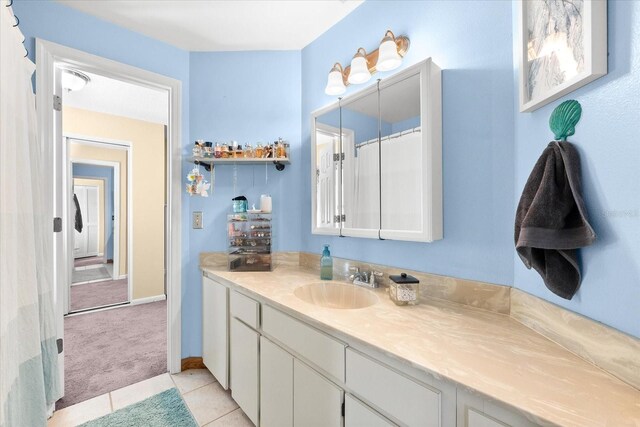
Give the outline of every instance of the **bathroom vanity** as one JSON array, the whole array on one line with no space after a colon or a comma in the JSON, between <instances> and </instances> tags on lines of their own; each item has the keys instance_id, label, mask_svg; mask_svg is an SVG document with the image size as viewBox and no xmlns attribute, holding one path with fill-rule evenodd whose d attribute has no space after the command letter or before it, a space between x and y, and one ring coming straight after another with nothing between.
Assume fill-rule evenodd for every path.
<instances>
[{"instance_id":1,"label":"bathroom vanity","mask_svg":"<svg viewBox=\"0 0 640 427\"><path fill-rule=\"evenodd\" d=\"M635 425L640 419L640 409L630 386L605 373L507 316L437 300L429 301L413 307L397 307L390 301L384 289L366 290L366 296L350 293L354 285L328 281L334 290L326 293L314 272L298 267L278 267L270 273L236 273L203 268L203 361L224 388L231 388L232 396L254 424L262 426L398 426L521 427L541 425Z\"/></svg>"}]
</instances>

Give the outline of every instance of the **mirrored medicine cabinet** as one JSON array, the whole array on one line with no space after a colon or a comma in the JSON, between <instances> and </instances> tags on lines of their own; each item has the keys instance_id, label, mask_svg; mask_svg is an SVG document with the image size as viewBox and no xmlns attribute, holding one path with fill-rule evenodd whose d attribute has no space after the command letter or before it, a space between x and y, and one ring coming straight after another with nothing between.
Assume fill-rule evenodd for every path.
<instances>
[{"instance_id":1,"label":"mirrored medicine cabinet","mask_svg":"<svg viewBox=\"0 0 640 427\"><path fill-rule=\"evenodd\" d=\"M427 59L352 95L346 97L311 114L312 170L312 233L355 237L430 242L442 238L442 149L441 70L431 59Z\"/></svg>"}]
</instances>

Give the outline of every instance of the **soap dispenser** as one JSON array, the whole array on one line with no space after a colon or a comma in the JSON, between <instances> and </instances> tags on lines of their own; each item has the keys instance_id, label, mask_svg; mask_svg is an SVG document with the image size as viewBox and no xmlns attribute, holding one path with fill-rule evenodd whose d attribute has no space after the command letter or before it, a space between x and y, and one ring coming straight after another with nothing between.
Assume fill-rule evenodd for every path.
<instances>
[{"instance_id":1,"label":"soap dispenser","mask_svg":"<svg viewBox=\"0 0 640 427\"><path fill-rule=\"evenodd\" d=\"M320 262L320 276L321 280L333 280L333 261L329 249L329 245L325 243Z\"/></svg>"}]
</instances>

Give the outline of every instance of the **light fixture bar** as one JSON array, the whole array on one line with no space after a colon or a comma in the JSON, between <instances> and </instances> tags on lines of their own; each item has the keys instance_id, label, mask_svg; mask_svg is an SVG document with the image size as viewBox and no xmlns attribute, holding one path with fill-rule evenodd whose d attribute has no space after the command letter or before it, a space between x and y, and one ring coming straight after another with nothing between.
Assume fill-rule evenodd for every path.
<instances>
[{"instance_id":1,"label":"light fixture bar","mask_svg":"<svg viewBox=\"0 0 640 427\"><path fill-rule=\"evenodd\" d=\"M385 33L385 37L389 36L393 38L396 44L398 53L401 58L405 56L410 46L410 40L406 35L396 36L389 30ZM379 55L379 47L371 52L365 55L369 72L373 75L377 71L376 66ZM349 76L351 69L350 65L342 70L342 78L345 86L349 86L348 76ZM335 71L336 65L331 71Z\"/></svg>"}]
</instances>

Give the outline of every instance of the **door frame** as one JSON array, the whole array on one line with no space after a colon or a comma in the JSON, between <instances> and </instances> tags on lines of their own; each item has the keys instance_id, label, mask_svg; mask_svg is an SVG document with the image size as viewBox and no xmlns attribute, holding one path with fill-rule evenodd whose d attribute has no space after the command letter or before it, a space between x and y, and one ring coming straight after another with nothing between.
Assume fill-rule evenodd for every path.
<instances>
[{"instance_id":1,"label":"door frame","mask_svg":"<svg viewBox=\"0 0 640 427\"><path fill-rule=\"evenodd\" d=\"M128 302L132 302L133 279L132 268L133 240L132 236L133 232L132 215L133 210L132 185L132 151L128 142L123 141L119 147L105 147L106 143L99 142L100 138L83 139L65 134L62 138L65 142L65 155L67 190L66 194L70 196L73 185L73 163L112 167L114 171L114 212L120 212L121 188L120 181L121 175L120 164L116 162L82 158L70 159L68 146L72 142L87 145L94 145L110 149L121 149L127 151L127 221L126 225L127 243L127 276ZM120 267L120 216L116 213L114 223L114 280L122 278ZM71 197L67 197L66 203L63 196L63 201L67 210L63 212L63 218L68 218L67 249L72 250L74 235L73 230L72 205L73 201ZM68 282L64 299L66 305L65 314L70 313L70 293L71 281ZM74 266L74 258L70 256L68 262L68 278L72 274Z\"/></svg>"},{"instance_id":2,"label":"door frame","mask_svg":"<svg viewBox=\"0 0 640 427\"><path fill-rule=\"evenodd\" d=\"M63 65L77 67L89 72L130 83L166 91L169 99L169 118L167 128L166 162L167 176L166 182L165 231L166 246L165 257L165 272L167 292L167 359L169 372L176 373L181 372L181 330L182 254L181 240L182 188L181 172L182 166L181 138L182 126L182 83L178 80L41 39L36 38L36 100L38 124L38 136L45 151L45 158L53 159L44 172L52 178L53 217L61 217L60 188L65 188L60 181L63 144L61 133L60 115L55 116L53 105L54 95L62 92L56 76L60 74L59 67ZM63 233L54 233L54 261L59 263L59 257L64 255L64 246L65 224L63 220ZM67 283L66 268L54 270L54 283L59 290L61 283ZM63 334L62 315L62 304L58 303L58 328Z\"/></svg>"}]
</instances>

